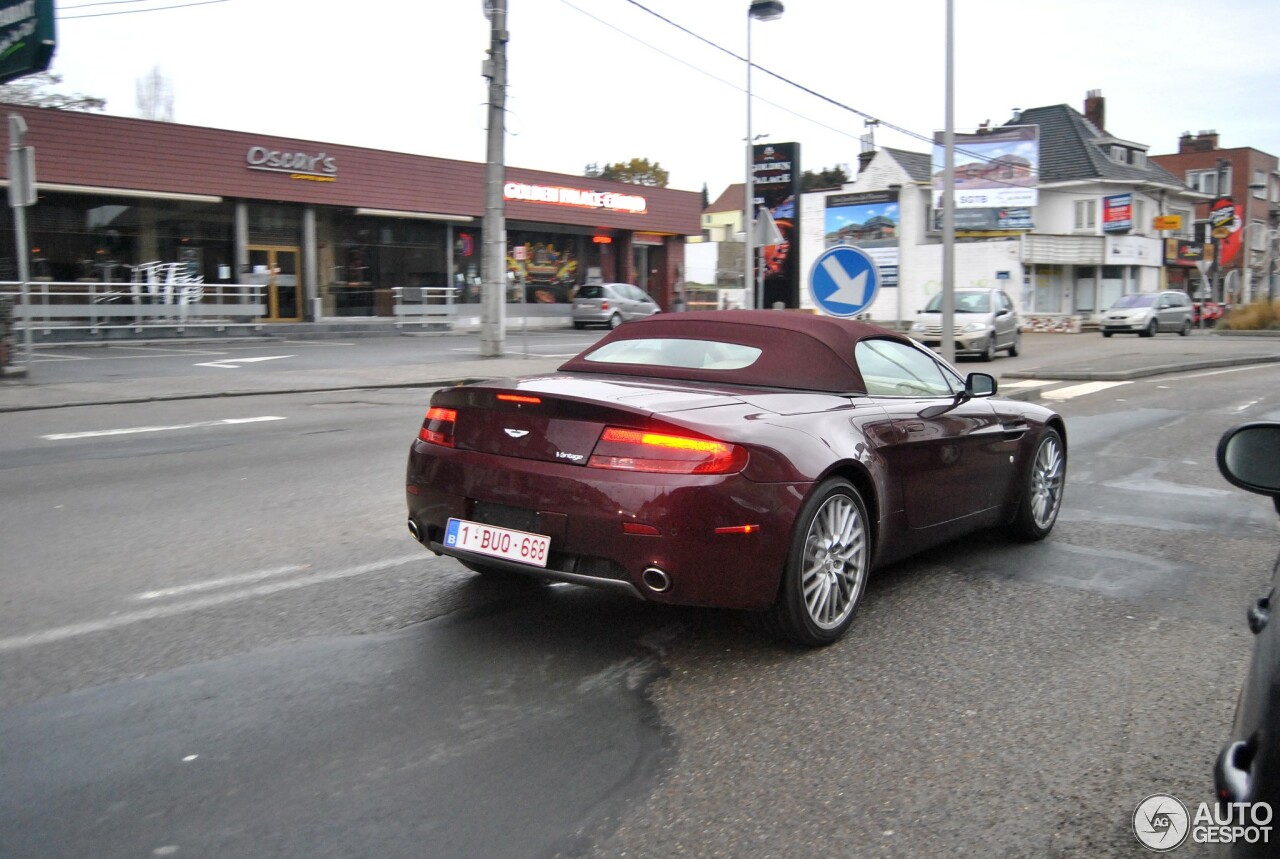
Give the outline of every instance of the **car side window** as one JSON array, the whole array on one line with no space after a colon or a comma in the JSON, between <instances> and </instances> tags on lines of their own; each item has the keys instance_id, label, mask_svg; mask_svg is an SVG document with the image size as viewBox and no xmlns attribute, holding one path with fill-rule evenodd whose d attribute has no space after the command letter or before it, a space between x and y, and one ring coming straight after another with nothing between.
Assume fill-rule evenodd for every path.
<instances>
[{"instance_id":1,"label":"car side window","mask_svg":"<svg viewBox=\"0 0 1280 859\"><path fill-rule=\"evenodd\" d=\"M942 368L935 359L922 350L891 340L868 339L860 341L855 347L855 360L863 377L868 394L879 396L919 397L924 396L953 396L954 390Z\"/></svg>"}]
</instances>

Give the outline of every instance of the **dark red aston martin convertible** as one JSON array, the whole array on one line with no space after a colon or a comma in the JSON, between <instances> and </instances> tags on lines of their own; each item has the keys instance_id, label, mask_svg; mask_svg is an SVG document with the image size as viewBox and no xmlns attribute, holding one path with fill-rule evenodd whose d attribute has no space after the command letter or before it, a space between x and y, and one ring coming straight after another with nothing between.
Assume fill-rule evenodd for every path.
<instances>
[{"instance_id":1,"label":"dark red aston martin convertible","mask_svg":"<svg viewBox=\"0 0 1280 859\"><path fill-rule=\"evenodd\" d=\"M1066 440L1062 417L1041 406L995 398L995 379L979 372L964 376L906 336L860 322L774 310L668 313L623 325L549 375L449 387L435 393L408 461L408 529L427 547L484 574L521 574L615 590L657 602L743 609L771 634L816 647L836 641L850 625L872 568L977 529L1003 525L1016 539L1041 540L1055 524L1065 484Z\"/></svg>"}]
</instances>

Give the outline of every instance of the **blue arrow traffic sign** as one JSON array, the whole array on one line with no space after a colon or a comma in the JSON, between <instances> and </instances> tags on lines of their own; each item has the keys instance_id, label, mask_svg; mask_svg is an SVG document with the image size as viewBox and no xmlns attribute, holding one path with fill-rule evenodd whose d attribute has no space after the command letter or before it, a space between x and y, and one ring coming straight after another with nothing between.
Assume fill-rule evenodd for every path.
<instances>
[{"instance_id":1,"label":"blue arrow traffic sign","mask_svg":"<svg viewBox=\"0 0 1280 859\"><path fill-rule=\"evenodd\" d=\"M811 269L809 281L810 292L816 305L828 315L843 317L856 316L870 306L878 291L881 278L875 261L863 250L850 246L837 246L824 251L815 261Z\"/></svg>"}]
</instances>

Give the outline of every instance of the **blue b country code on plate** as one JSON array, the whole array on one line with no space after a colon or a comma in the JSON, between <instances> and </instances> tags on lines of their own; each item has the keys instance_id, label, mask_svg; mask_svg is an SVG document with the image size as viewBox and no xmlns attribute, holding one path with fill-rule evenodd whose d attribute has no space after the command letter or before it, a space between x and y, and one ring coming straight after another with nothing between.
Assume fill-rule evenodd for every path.
<instances>
[{"instance_id":1,"label":"blue b country code on plate","mask_svg":"<svg viewBox=\"0 0 1280 859\"><path fill-rule=\"evenodd\" d=\"M491 556L539 567L546 567L550 539L548 536L450 518L447 525L444 546Z\"/></svg>"}]
</instances>

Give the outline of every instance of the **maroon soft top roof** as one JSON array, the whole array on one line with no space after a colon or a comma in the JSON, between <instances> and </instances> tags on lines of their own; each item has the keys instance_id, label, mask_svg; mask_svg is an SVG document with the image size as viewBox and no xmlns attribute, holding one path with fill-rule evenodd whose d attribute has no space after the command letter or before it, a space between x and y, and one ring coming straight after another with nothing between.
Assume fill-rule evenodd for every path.
<instances>
[{"instance_id":1,"label":"maroon soft top roof","mask_svg":"<svg viewBox=\"0 0 1280 859\"><path fill-rule=\"evenodd\" d=\"M912 344L912 340L889 330L862 322L791 311L769 310L728 310L661 314L619 326L587 350L560 366L560 371L618 375L631 375L685 380L743 384L845 393L865 393L866 389L854 358L854 345L862 339L879 338ZM606 343L622 340L653 338L712 339L760 348L763 354L749 367L731 370L651 366L643 364L600 363L588 361L585 357Z\"/></svg>"}]
</instances>

